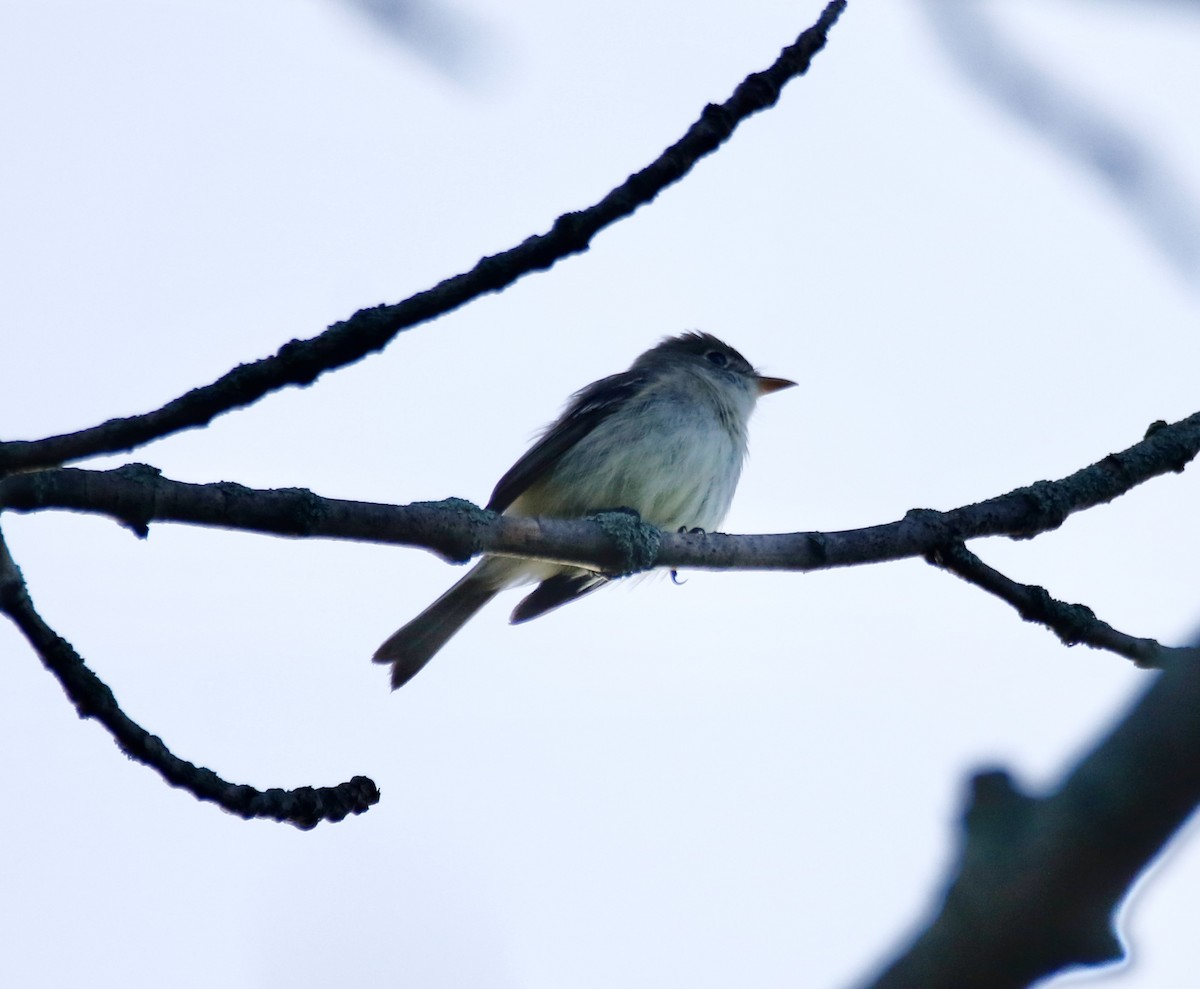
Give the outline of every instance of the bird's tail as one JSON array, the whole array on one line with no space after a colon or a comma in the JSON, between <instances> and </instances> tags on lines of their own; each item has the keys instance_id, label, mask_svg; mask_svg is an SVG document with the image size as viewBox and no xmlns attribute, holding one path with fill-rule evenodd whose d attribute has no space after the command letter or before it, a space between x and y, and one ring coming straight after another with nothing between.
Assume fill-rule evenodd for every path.
<instances>
[{"instance_id":1,"label":"bird's tail","mask_svg":"<svg viewBox=\"0 0 1200 989\"><path fill-rule=\"evenodd\" d=\"M374 654L373 660L378 663L390 663L392 667L391 681L393 689L401 687L417 674L463 625L496 595L503 585L488 579L481 571L485 561L473 569L421 613L388 638Z\"/></svg>"}]
</instances>

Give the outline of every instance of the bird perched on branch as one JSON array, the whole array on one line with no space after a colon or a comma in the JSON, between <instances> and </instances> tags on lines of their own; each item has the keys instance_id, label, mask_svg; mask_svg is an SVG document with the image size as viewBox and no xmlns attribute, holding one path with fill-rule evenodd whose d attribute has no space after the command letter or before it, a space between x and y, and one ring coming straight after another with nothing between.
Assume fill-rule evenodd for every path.
<instances>
[{"instance_id":1,"label":"bird perched on branch","mask_svg":"<svg viewBox=\"0 0 1200 989\"><path fill-rule=\"evenodd\" d=\"M611 509L634 509L644 521L664 529L716 529L728 512L747 450L747 423L759 397L797 384L790 380L760 375L738 351L708 333L692 332L668 338L639 356L628 370L596 381L574 394L563 413L497 483L486 508L511 515L580 518ZM509 619L514 624L530 620L607 584L606 576L584 568L489 554L432 604L381 644L373 661L391 665L393 689L407 683L475 613L504 588L536 581L539 585L518 604Z\"/></svg>"}]
</instances>

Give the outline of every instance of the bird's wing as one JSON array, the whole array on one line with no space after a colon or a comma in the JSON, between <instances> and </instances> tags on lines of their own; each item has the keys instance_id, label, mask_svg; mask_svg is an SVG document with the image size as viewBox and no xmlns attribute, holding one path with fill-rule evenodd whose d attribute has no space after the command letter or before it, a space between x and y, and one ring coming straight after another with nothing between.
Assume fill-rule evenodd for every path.
<instances>
[{"instance_id":1,"label":"bird's wing","mask_svg":"<svg viewBox=\"0 0 1200 989\"><path fill-rule=\"evenodd\" d=\"M510 616L510 624L518 624L528 621L590 592L609 582L608 578L596 573L576 571L569 573L561 573L550 577L543 581L517 605Z\"/></svg>"},{"instance_id":2,"label":"bird's wing","mask_svg":"<svg viewBox=\"0 0 1200 989\"><path fill-rule=\"evenodd\" d=\"M498 482L486 507L492 511L503 512L525 491L549 472L561 457L640 390L647 382L647 375L641 370L629 370L597 381L575 394L566 410L535 444L509 470Z\"/></svg>"}]
</instances>

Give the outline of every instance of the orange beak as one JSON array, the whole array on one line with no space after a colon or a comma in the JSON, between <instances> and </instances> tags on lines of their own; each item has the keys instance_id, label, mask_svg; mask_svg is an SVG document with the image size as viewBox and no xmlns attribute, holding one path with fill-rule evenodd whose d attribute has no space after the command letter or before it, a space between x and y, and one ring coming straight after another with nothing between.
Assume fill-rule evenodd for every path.
<instances>
[{"instance_id":1,"label":"orange beak","mask_svg":"<svg viewBox=\"0 0 1200 989\"><path fill-rule=\"evenodd\" d=\"M762 396L797 385L797 382L787 379L773 377L757 376L757 386L759 395Z\"/></svg>"}]
</instances>

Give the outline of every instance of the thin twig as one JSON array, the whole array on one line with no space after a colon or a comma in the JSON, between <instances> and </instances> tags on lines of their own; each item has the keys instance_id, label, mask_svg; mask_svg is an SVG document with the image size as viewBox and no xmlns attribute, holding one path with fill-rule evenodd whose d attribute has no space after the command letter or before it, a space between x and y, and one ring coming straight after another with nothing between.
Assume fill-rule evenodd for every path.
<instances>
[{"instance_id":1,"label":"thin twig","mask_svg":"<svg viewBox=\"0 0 1200 989\"><path fill-rule=\"evenodd\" d=\"M35 609L21 573L0 532L0 610L8 615L40 656L45 666L58 680L81 717L96 719L107 729L125 754L155 770L171 785L187 790L200 800L209 801L242 818L266 818L308 829L323 821L336 822L351 814L361 814L378 802L380 794L373 780L359 775L337 786L262 790L225 781L212 771L176 757L160 739L130 719L121 709L111 689L88 668L73 647L44 622Z\"/></svg>"},{"instance_id":2,"label":"thin twig","mask_svg":"<svg viewBox=\"0 0 1200 989\"><path fill-rule=\"evenodd\" d=\"M1067 603L1053 598L1043 587L1018 583L985 563L961 543L936 548L925 556L928 563L950 572L1013 606L1025 621L1041 624L1053 631L1065 645L1072 646L1082 644L1112 652L1132 660L1138 667L1161 669L1168 660L1200 660L1200 649L1166 647L1153 639L1129 636L1101 620L1085 605Z\"/></svg>"},{"instance_id":3,"label":"thin twig","mask_svg":"<svg viewBox=\"0 0 1200 989\"><path fill-rule=\"evenodd\" d=\"M648 166L634 174L590 208L560 216L548 233L533 236L507 251L480 260L473 269L450 278L399 303L363 309L311 339L290 341L271 357L237 367L210 384L194 389L150 413L113 420L79 431L38 440L0 443L0 473L60 465L97 454L123 452L178 431L205 425L219 415L250 404L283 387L310 384L323 373L347 365L385 347L399 332L447 313L484 294L502 290L526 274L549 268L564 258L585 251L598 231L628 216L686 175L700 159L718 149L745 119L776 104L785 83L806 72L815 54L825 45L827 33L846 6L846 0L832 0L815 25L801 34L767 70L749 75L724 104L707 106L685 135Z\"/></svg>"}]
</instances>

